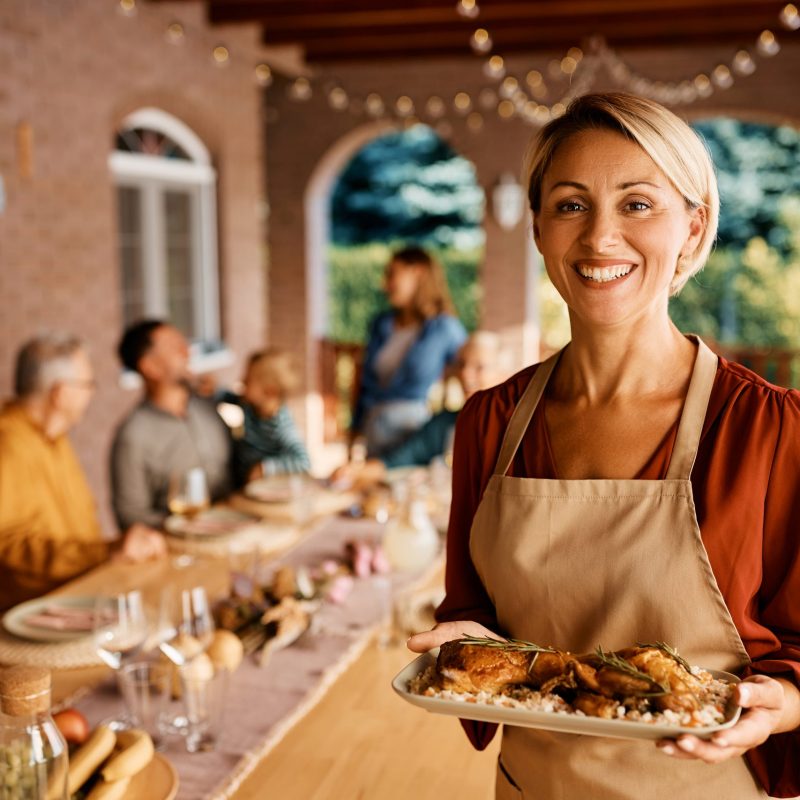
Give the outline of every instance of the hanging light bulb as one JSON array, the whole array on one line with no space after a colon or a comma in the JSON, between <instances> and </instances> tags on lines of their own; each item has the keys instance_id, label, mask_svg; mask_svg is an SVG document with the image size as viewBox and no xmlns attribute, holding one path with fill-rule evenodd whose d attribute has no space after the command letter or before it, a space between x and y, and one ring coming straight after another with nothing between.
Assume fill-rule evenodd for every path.
<instances>
[{"instance_id":1,"label":"hanging light bulb","mask_svg":"<svg viewBox=\"0 0 800 800\"><path fill-rule=\"evenodd\" d=\"M410 97L404 95L397 98L395 105L395 109L400 116L406 117L410 115L414 112L414 104Z\"/></svg>"},{"instance_id":2,"label":"hanging light bulb","mask_svg":"<svg viewBox=\"0 0 800 800\"><path fill-rule=\"evenodd\" d=\"M446 109L444 101L439 96L431 96L426 103L426 111L429 116L435 119L441 118L444 114Z\"/></svg>"},{"instance_id":3,"label":"hanging light bulb","mask_svg":"<svg viewBox=\"0 0 800 800\"><path fill-rule=\"evenodd\" d=\"M346 91L342 88L336 85L328 94L328 100L329 104L334 110L341 111L346 109L349 104L349 98Z\"/></svg>"},{"instance_id":4,"label":"hanging light bulb","mask_svg":"<svg viewBox=\"0 0 800 800\"><path fill-rule=\"evenodd\" d=\"M380 95L376 93L370 93L365 100L365 109L368 114L373 117L379 117L384 113L385 107L384 101Z\"/></svg>"},{"instance_id":5,"label":"hanging light bulb","mask_svg":"<svg viewBox=\"0 0 800 800\"><path fill-rule=\"evenodd\" d=\"M512 76L508 76L501 83L499 91L500 95L504 98L509 99L518 91L519 85L517 79Z\"/></svg>"},{"instance_id":6,"label":"hanging light bulb","mask_svg":"<svg viewBox=\"0 0 800 800\"><path fill-rule=\"evenodd\" d=\"M507 120L514 116L516 110L512 101L505 99L498 104L497 111L500 117Z\"/></svg>"},{"instance_id":7,"label":"hanging light bulb","mask_svg":"<svg viewBox=\"0 0 800 800\"><path fill-rule=\"evenodd\" d=\"M470 110L472 103L470 96L465 92L458 92L455 96L453 103L457 111L462 114L466 114Z\"/></svg>"},{"instance_id":8,"label":"hanging light bulb","mask_svg":"<svg viewBox=\"0 0 800 800\"><path fill-rule=\"evenodd\" d=\"M133 16L136 12L136 0L119 0L119 8L121 13L127 16Z\"/></svg>"},{"instance_id":9,"label":"hanging light bulb","mask_svg":"<svg viewBox=\"0 0 800 800\"><path fill-rule=\"evenodd\" d=\"M576 70L578 65L578 61L570 56L567 56L561 59L560 68L561 72L567 75L572 75Z\"/></svg>"},{"instance_id":10,"label":"hanging light bulb","mask_svg":"<svg viewBox=\"0 0 800 800\"><path fill-rule=\"evenodd\" d=\"M486 110L490 110L495 108L498 102L498 97L496 92L492 89L487 87L481 90L478 99L478 101L481 107Z\"/></svg>"},{"instance_id":11,"label":"hanging light bulb","mask_svg":"<svg viewBox=\"0 0 800 800\"><path fill-rule=\"evenodd\" d=\"M551 107L550 112L552 117L555 118L562 116L566 111L566 107L562 102L557 102Z\"/></svg>"},{"instance_id":12,"label":"hanging light bulb","mask_svg":"<svg viewBox=\"0 0 800 800\"><path fill-rule=\"evenodd\" d=\"M567 53L567 57L572 58L575 62L579 63L582 59L584 54L580 47L571 47Z\"/></svg>"},{"instance_id":13,"label":"hanging light bulb","mask_svg":"<svg viewBox=\"0 0 800 800\"><path fill-rule=\"evenodd\" d=\"M470 39L470 45L475 52L481 54L490 52L492 48L492 41L487 30L483 28L478 28L472 35Z\"/></svg>"},{"instance_id":14,"label":"hanging light bulb","mask_svg":"<svg viewBox=\"0 0 800 800\"><path fill-rule=\"evenodd\" d=\"M712 71L712 79L715 85L722 89L728 89L733 85L734 81L730 70L726 65L720 64Z\"/></svg>"},{"instance_id":15,"label":"hanging light bulb","mask_svg":"<svg viewBox=\"0 0 800 800\"><path fill-rule=\"evenodd\" d=\"M505 74L505 66L504 59L498 55L493 55L488 59L484 65L484 72L486 76L493 79L500 80Z\"/></svg>"},{"instance_id":16,"label":"hanging light bulb","mask_svg":"<svg viewBox=\"0 0 800 800\"><path fill-rule=\"evenodd\" d=\"M267 87L271 85L273 80L271 68L266 63L260 63L255 68L255 76L258 84L263 87Z\"/></svg>"},{"instance_id":17,"label":"hanging light bulb","mask_svg":"<svg viewBox=\"0 0 800 800\"><path fill-rule=\"evenodd\" d=\"M466 19L474 19L479 16L480 10L476 1L477 0L460 0L456 5L456 12L462 17Z\"/></svg>"},{"instance_id":18,"label":"hanging light bulb","mask_svg":"<svg viewBox=\"0 0 800 800\"><path fill-rule=\"evenodd\" d=\"M710 79L706 75L701 73L696 76L694 80L694 86L699 96L705 98L710 96L713 92L713 88Z\"/></svg>"},{"instance_id":19,"label":"hanging light bulb","mask_svg":"<svg viewBox=\"0 0 800 800\"><path fill-rule=\"evenodd\" d=\"M305 77L299 77L289 86L289 96L291 100L303 102L308 101L312 96L312 88L310 82Z\"/></svg>"},{"instance_id":20,"label":"hanging light bulb","mask_svg":"<svg viewBox=\"0 0 800 800\"><path fill-rule=\"evenodd\" d=\"M212 56L215 63L219 66L223 66L228 63L230 56L228 49L223 45L217 45L212 52Z\"/></svg>"},{"instance_id":21,"label":"hanging light bulb","mask_svg":"<svg viewBox=\"0 0 800 800\"><path fill-rule=\"evenodd\" d=\"M735 73L742 75L750 75L755 71L756 67L755 61L747 50L742 49L737 52L733 60L732 66Z\"/></svg>"},{"instance_id":22,"label":"hanging light bulb","mask_svg":"<svg viewBox=\"0 0 800 800\"><path fill-rule=\"evenodd\" d=\"M759 53L765 57L770 57L775 55L779 52L780 48L775 36L770 30L764 30L759 36L757 42L757 48Z\"/></svg>"},{"instance_id":23,"label":"hanging light bulb","mask_svg":"<svg viewBox=\"0 0 800 800\"><path fill-rule=\"evenodd\" d=\"M166 33L167 41L173 44L177 44L183 41L185 33L183 26L180 22L174 21L168 25Z\"/></svg>"},{"instance_id":24,"label":"hanging light bulb","mask_svg":"<svg viewBox=\"0 0 800 800\"><path fill-rule=\"evenodd\" d=\"M800 26L800 14L797 7L793 4L789 2L782 10L779 16L781 22L788 30L797 30Z\"/></svg>"},{"instance_id":25,"label":"hanging light bulb","mask_svg":"<svg viewBox=\"0 0 800 800\"><path fill-rule=\"evenodd\" d=\"M444 119L436 123L435 128L436 131L439 136L444 139L449 139L453 133L453 129L451 124L448 120Z\"/></svg>"},{"instance_id":26,"label":"hanging light bulb","mask_svg":"<svg viewBox=\"0 0 800 800\"><path fill-rule=\"evenodd\" d=\"M543 78L541 74L538 70L532 70L527 73L526 77L526 81L529 86L533 88L539 86L543 83Z\"/></svg>"},{"instance_id":27,"label":"hanging light bulb","mask_svg":"<svg viewBox=\"0 0 800 800\"><path fill-rule=\"evenodd\" d=\"M467 116L467 128L473 133L479 132L483 127L484 122L483 117L479 112L473 111Z\"/></svg>"}]
</instances>

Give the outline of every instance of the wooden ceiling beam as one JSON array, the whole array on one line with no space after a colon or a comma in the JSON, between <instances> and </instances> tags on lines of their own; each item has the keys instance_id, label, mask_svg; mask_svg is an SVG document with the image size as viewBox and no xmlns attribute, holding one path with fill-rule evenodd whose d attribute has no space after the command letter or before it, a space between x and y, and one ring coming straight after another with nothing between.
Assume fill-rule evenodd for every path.
<instances>
[{"instance_id":1,"label":"wooden ceiling beam","mask_svg":"<svg viewBox=\"0 0 800 800\"><path fill-rule=\"evenodd\" d=\"M297 0L286 6L261 0L211 0L208 7L210 21L217 24L259 22L275 30L340 29L355 27L371 27L404 26L409 24L473 26L499 24L517 24L521 19L548 24L555 19L597 17L624 17L632 14L665 15L704 13L726 16L731 13L747 13L762 19L776 20L783 3L770 0L650 0L644 12L641 4L631 4L630 0L605 0L601 2L581 0L566 0L558 3L524 4L504 2L496 5L484 5L478 20L466 21L457 16L452 1L444 7L432 4L432 0L425 0L425 4L410 7L395 0L384 8L365 3L353 4L339 3L333 8L329 2Z\"/></svg>"}]
</instances>

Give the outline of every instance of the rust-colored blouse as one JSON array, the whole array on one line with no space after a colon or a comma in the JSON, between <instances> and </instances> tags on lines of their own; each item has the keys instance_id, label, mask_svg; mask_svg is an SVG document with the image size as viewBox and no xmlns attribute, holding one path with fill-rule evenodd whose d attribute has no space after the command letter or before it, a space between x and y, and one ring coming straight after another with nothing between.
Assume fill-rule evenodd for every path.
<instances>
[{"instance_id":1,"label":"rust-colored blouse","mask_svg":"<svg viewBox=\"0 0 800 800\"><path fill-rule=\"evenodd\" d=\"M720 359L691 480L701 534L718 584L752 662L752 671L790 678L800 686L800 392L773 386L743 366ZM497 630L494 610L469 556L469 539L472 519L496 463L505 429L516 404L536 369L534 364L497 387L474 395L459 415L455 439L452 504L447 543L446 597L436 614L439 621L471 619ZM775 736L747 754L750 765L768 793L776 797L800 796L800 730ZM537 408L509 473L515 477L558 478L545 422L545 396ZM637 478L664 480L677 431L677 422ZM495 724L463 722L469 738L478 749L484 749L495 734Z\"/></svg>"}]
</instances>

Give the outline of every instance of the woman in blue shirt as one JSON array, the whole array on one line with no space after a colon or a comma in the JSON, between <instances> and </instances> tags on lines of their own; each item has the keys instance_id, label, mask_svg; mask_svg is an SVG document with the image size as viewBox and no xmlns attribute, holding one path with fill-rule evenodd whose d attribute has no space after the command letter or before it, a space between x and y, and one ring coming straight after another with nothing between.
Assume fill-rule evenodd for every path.
<instances>
[{"instance_id":1,"label":"woman in blue shirt","mask_svg":"<svg viewBox=\"0 0 800 800\"><path fill-rule=\"evenodd\" d=\"M373 320L365 353L359 392L351 430L351 441L358 433L365 437L368 457L377 457L394 447L423 425L431 417L427 402L428 392L454 358L466 338L466 331L456 316L441 266L421 248L409 247L394 254L385 272L384 290L391 309L380 314Z\"/></svg>"}]
</instances>

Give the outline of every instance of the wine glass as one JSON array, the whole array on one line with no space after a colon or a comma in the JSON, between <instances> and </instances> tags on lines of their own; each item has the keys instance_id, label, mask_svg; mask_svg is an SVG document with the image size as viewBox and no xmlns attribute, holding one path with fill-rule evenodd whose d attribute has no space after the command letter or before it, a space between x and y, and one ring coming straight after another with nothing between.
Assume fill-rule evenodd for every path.
<instances>
[{"instance_id":1,"label":"wine glass","mask_svg":"<svg viewBox=\"0 0 800 800\"><path fill-rule=\"evenodd\" d=\"M205 589L200 586L189 588L168 587L163 590L161 597L158 634L159 648L176 666L182 667L195 659L207 650L213 640L214 630L213 617Z\"/></svg>"},{"instance_id":2,"label":"wine glass","mask_svg":"<svg viewBox=\"0 0 800 800\"><path fill-rule=\"evenodd\" d=\"M182 523L184 536L191 541L192 535L191 520L210 506L210 497L205 471L201 468L195 467L183 472L173 473L170 478L167 501L170 513L183 518L186 522ZM190 554L182 554L175 560L176 566L185 567L191 564L194 560Z\"/></svg>"},{"instance_id":3,"label":"wine glass","mask_svg":"<svg viewBox=\"0 0 800 800\"><path fill-rule=\"evenodd\" d=\"M195 671L201 674L213 669L205 653L213 640L214 621L204 587L182 588L172 586L164 589L161 596L158 632L157 636L159 649L179 670ZM165 732L185 735L189 733L190 721L186 713L169 714L162 719Z\"/></svg>"},{"instance_id":4,"label":"wine glass","mask_svg":"<svg viewBox=\"0 0 800 800\"><path fill-rule=\"evenodd\" d=\"M134 660L144 648L148 635L148 625L141 592L136 590L108 596L99 596L95 603L93 623L93 640L95 649L99 657L110 667L117 672L124 663ZM123 730L131 726L131 711L126 705L126 713L122 716L106 722L113 730Z\"/></svg>"}]
</instances>

